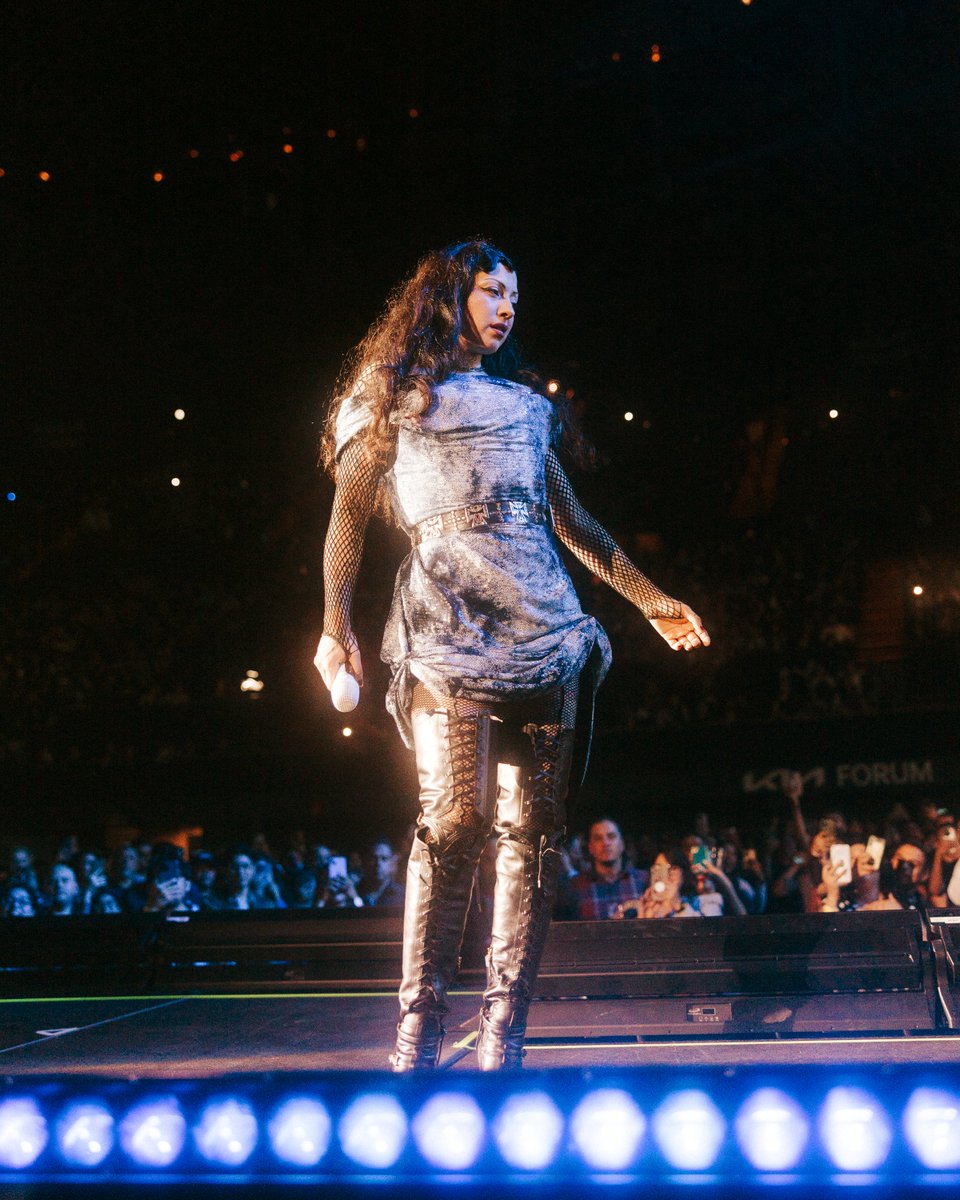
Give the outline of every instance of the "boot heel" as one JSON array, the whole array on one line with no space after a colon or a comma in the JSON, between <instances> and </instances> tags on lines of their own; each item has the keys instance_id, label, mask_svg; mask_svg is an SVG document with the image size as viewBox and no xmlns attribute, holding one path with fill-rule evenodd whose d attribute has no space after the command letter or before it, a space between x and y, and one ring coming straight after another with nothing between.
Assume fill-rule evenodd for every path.
<instances>
[{"instance_id":1,"label":"boot heel","mask_svg":"<svg viewBox=\"0 0 960 1200\"><path fill-rule=\"evenodd\" d=\"M397 1038L395 1052L388 1057L394 1074L435 1069L439 1061L445 1030L438 1017L433 1014L411 1012L406 1014L397 1027Z\"/></svg>"}]
</instances>

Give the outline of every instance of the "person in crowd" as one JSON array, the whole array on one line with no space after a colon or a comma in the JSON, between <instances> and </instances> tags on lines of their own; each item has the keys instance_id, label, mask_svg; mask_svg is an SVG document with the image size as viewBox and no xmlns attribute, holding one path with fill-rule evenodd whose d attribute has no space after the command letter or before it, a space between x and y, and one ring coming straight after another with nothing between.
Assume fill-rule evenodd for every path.
<instances>
[{"instance_id":1,"label":"person in crowd","mask_svg":"<svg viewBox=\"0 0 960 1200\"><path fill-rule=\"evenodd\" d=\"M135 911L139 910L131 903L131 894L138 889L142 892L145 878L140 869L140 856L135 846L127 843L115 852L112 857L108 874L110 887L119 900L124 911Z\"/></svg>"},{"instance_id":2,"label":"person in crowd","mask_svg":"<svg viewBox=\"0 0 960 1200\"><path fill-rule=\"evenodd\" d=\"M153 843L144 838L135 846L139 857L139 873L146 879L148 869L153 850Z\"/></svg>"},{"instance_id":3,"label":"person in crowd","mask_svg":"<svg viewBox=\"0 0 960 1200\"><path fill-rule=\"evenodd\" d=\"M357 888L356 882L348 868L348 857L343 855L331 854L327 862L322 887L318 879L318 896L316 907L326 909L363 908L363 900Z\"/></svg>"},{"instance_id":4,"label":"person in crowd","mask_svg":"<svg viewBox=\"0 0 960 1200\"><path fill-rule=\"evenodd\" d=\"M6 881L7 887L21 886L27 889L33 896L37 896L40 891L39 880L34 861L34 857L31 848L24 844L17 844L12 848Z\"/></svg>"},{"instance_id":5,"label":"person in crowd","mask_svg":"<svg viewBox=\"0 0 960 1200\"><path fill-rule=\"evenodd\" d=\"M90 912L94 915L121 915L125 912L120 899L110 887L104 887L95 892L92 898Z\"/></svg>"},{"instance_id":6,"label":"person in crowd","mask_svg":"<svg viewBox=\"0 0 960 1200\"><path fill-rule=\"evenodd\" d=\"M68 864L72 867L79 857L81 852L80 838L77 834L72 833L65 836L58 847L55 856L55 862Z\"/></svg>"},{"instance_id":7,"label":"person in crowd","mask_svg":"<svg viewBox=\"0 0 960 1200\"><path fill-rule=\"evenodd\" d=\"M922 845L922 833L914 826L913 840L904 840L894 849L890 857L890 864L897 876L897 895L905 907L915 908L922 906L926 898L927 861Z\"/></svg>"},{"instance_id":8,"label":"person in crowd","mask_svg":"<svg viewBox=\"0 0 960 1200\"><path fill-rule=\"evenodd\" d=\"M771 913L799 913L804 911L804 885L807 881L808 856L798 845L792 830L784 830L769 854L769 876L772 881L768 892L767 911Z\"/></svg>"},{"instance_id":9,"label":"person in crowd","mask_svg":"<svg viewBox=\"0 0 960 1200\"><path fill-rule=\"evenodd\" d=\"M560 850L562 861L561 879L572 877L591 868L591 861L583 834L577 832L570 835L561 846Z\"/></svg>"},{"instance_id":10,"label":"person in crowd","mask_svg":"<svg viewBox=\"0 0 960 1200\"><path fill-rule=\"evenodd\" d=\"M756 849L751 846L744 848L737 829L725 830L717 848L722 854L722 865L748 915L756 915L766 911L767 886Z\"/></svg>"},{"instance_id":11,"label":"person in crowd","mask_svg":"<svg viewBox=\"0 0 960 1200\"><path fill-rule=\"evenodd\" d=\"M212 910L219 907L217 896L217 870L215 856L208 850L201 848L193 852L190 857L190 872L192 881L197 893L202 910Z\"/></svg>"},{"instance_id":12,"label":"person in crowd","mask_svg":"<svg viewBox=\"0 0 960 1200\"><path fill-rule=\"evenodd\" d=\"M720 865L720 860L715 847L711 847L702 837L695 834L685 839L681 845L688 857L691 869L696 879L696 887L701 915L708 916L746 916L746 909L732 882Z\"/></svg>"},{"instance_id":13,"label":"person in crowd","mask_svg":"<svg viewBox=\"0 0 960 1200\"><path fill-rule=\"evenodd\" d=\"M263 856L254 858L254 872L250 887L251 907L258 909L285 909L287 905L275 875L275 865L269 857Z\"/></svg>"},{"instance_id":14,"label":"person in crowd","mask_svg":"<svg viewBox=\"0 0 960 1200\"><path fill-rule=\"evenodd\" d=\"M78 901L78 911L83 914L88 914L92 912L94 898L98 892L107 887L108 882L104 860L100 854L87 850L79 856L77 871L77 879L80 889L80 895Z\"/></svg>"},{"instance_id":15,"label":"person in crowd","mask_svg":"<svg viewBox=\"0 0 960 1200\"><path fill-rule=\"evenodd\" d=\"M477 862L492 828L499 834L494 913L476 1056L480 1069L516 1068L522 1060L527 1010L554 903L579 696L590 697L610 663L609 641L596 620L583 613L558 549L561 542L598 576L635 605L674 650L692 651L711 641L695 611L654 586L580 504L556 453L563 443L573 451L583 446L562 393L552 394L520 362L511 343L518 284L512 260L488 242L471 239L426 256L351 357L328 421L323 457L337 483L324 554L325 606L323 631L314 662L329 689L343 667L361 684L364 672L351 612L367 524L380 496L412 539L412 550L399 571L382 653L392 672L387 702L406 745L415 752L420 780L420 820L408 869L400 1013L393 1067L398 1071L435 1068L439 1057L448 988L458 963Z\"/></svg>"},{"instance_id":16,"label":"person in crowd","mask_svg":"<svg viewBox=\"0 0 960 1200\"><path fill-rule=\"evenodd\" d=\"M17 883L7 887L3 897L2 910L2 917L33 917L37 915L38 907L35 895L30 888L21 883Z\"/></svg>"},{"instance_id":17,"label":"person in crowd","mask_svg":"<svg viewBox=\"0 0 960 1200\"><path fill-rule=\"evenodd\" d=\"M609 817L603 817L590 824L586 842L589 868L560 881L556 916L567 919L594 920L621 917L625 906L643 896L649 881L648 872L636 868L627 859L624 837L618 824Z\"/></svg>"},{"instance_id":18,"label":"person in crowd","mask_svg":"<svg viewBox=\"0 0 960 1200\"><path fill-rule=\"evenodd\" d=\"M687 853L681 847L668 847L655 855L650 872L650 883L640 899L635 916L645 919L655 919L697 917L701 915L696 879L691 869Z\"/></svg>"},{"instance_id":19,"label":"person in crowd","mask_svg":"<svg viewBox=\"0 0 960 1200\"><path fill-rule=\"evenodd\" d=\"M192 884L185 866L180 847L163 842L152 845L144 888L145 896L142 912L149 913L197 912L201 906L199 896Z\"/></svg>"},{"instance_id":20,"label":"person in crowd","mask_svg":"<svg viewBox=\"0 0 960 1200\"><path fill-rule=\"evenodd\" d=\"M49 916L71 916L76 914L79 908L80 888L73 869L67 862L56 862L50 871L48 879L47 897L48 901L46 911Z\"/></svg>"},{"instance_id":21,"label":"person in crowd","mask_svg":"<svg viewBox=\"0 0 960 1200\"><path fill-rule=\"evenodd\" d=\"M296 909L313 909L316 905L318 886L316 871L308 867L303 866L287 875L288 883L288 907Z\"/></svg>"},{"instance_id":22,"label":"person in crowd","mask_svg":"<svg viewBox=\"0 0 960 1200\"><path fill-rule=\"evenodd\" d=\"M332 853L331 848L326 844L319 842L312 845L307 863L317 872L318 880L325 880Z\"/></svg>"},{"instance_id":23,"label":"person in crowd","mask_svg":"<svg viewBox=\"0 0 960 1200\"><path fill-rule=\"evenodd\" d=\"M361 893L364 905L384 908L391 907L402 907L404 900L404 888L396 879L399 863L399 857L388 840L380 839L373 843L367 856L367 865L361 885Z\"/></svg>"},{"instance_id":24,"label":"person in crowd","mask_svg":"<svg viewBox=\"0 0 960 1200\"><path fill-rule=\"evenodd\" d=\"M855 886L842 887L839 880L837 867L829 860L824 864L822 874L822 898L819 911L828 914L849 911L865 911L900 910L916 906L917 896L912 877L912 868L907 860L903 860L898 866L894 866L894 856L885 854L876 873L876 887L867 900L860 900Z\"/></svg>"},{"instance_id":25,"label":"person in crowd","mask_svg":"<svg viewBox=\"0 0 960 1200\"><path fill-rule=\"evenodd\" d=\"M932 907L943 908L956 904L960 898L960 874L956 867L960 854L960 840L955 817L949 811L941 809L936 813L931 850L929 854L929 873L926 886L928 902ZM954 896L950 896L951 886Z\"/></svg>"},{"instance_id":26,"label":"person in crowd","mask_svg":"<svg viewBox=\"0 0 960 1200\"><path fill-rule=\"evenodd\" d=\"M237 849L229 855L222 873L222 888L219 907L224 910L235 911L246 911L255 907L251 890L255 872L255 865L247 849L243 847Z\"/></svg>"}]
</instances>

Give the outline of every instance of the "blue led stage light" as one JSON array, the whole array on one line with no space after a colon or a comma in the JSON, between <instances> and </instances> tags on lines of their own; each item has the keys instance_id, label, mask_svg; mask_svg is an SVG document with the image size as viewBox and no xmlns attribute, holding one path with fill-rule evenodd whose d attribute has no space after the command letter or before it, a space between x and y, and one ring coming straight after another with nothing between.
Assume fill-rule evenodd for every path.
<instances>
[{"instance_id":1,"label":"blue led stage light","mask_svg":"<svg viewBox=\"0 0 960 1200\"><path fill-rule=\"evenodd\" d=\"M564 1119L553 1100L543 1091L521 1093L510 1097L495 1116L492 1126L493 1139L503 1160L511 1166L527 1171L541 1170L549 1166L555 1159L564 1130Z\"/></svg>"},{"instance_id":2,"label":"blue led stage light","mask_svg":"<svg viewBox=\"0 0 960 1200\"><path fill-rule=\"evenodd\" d=\"M685 1089L669 1095L658 1108L652 1119L652 1131L655 1140L666 1161L678 1170L698 1172L707 1170L713 1166L720 1151L726 1132L726 1123L722 1114L706 1092L699 1089Z\"/></svg>"},{"instance_id":3,"label":"blue led stage light","mask_svg":"<svg viewBox=\"0 0 960 1200\"><path fill-rule=\"evenodd\" d=\"M620 1171L632 1164L636 1157L646 1128L645 1117L629 1093L621 1089L603 1088L588 1093L572 1112L570 1127L572 1140L584 1162L593 1169L603 1171Z\"/></svg>"},{"instance_id":4,"label":"blue led stage light","mask_svg":"<svg viewBox=\"0 0 960 1200\"><path fill-rule=\"evenodd\" d=\"M395 1079L379 1073L332 1073L286 1081L273 1075L240 1077L232 1081L179 1080L160 1092L147 1084L110 1081L98 1090L92 1081L63 1078L0 1083L0 1182L74 1178L89 1183L161 1177L181 1182L235 1176L230 1184L269 1179L313 1179L324 1185L353 1180L404 1181L495 1179L541 1179L568 1195L597 1178L631 1180L655 1190L658 1180L700 1185L708 1178L737 1188L800 1180L817 1188L861 1185L866 1179L916 1192L932 1180L942 1188L960 1186L960 1080L954 1067L928 1067L919 1078L910 1068L887 1068L882 1101L873 1088L875 1070L806 1068L685 1071L681 1081L653 1070L567 1071L489 1076L467 1071Z\"/></svg>"},{"instance_id":5,"label":"blue led stage light","mask_svg":"<svg viewBox=\"0 0 960 1200\"><path fill-rule=\"evenodd\" d=\"M72 1103L67 1107L56 1122L56 1143L63 1161L72 1166L91 1168L100 1165L113 1149L115 1138L115 1120L113 1115L101 1101Z\"/></svg>"},{"instance_id":6,"label":"blue led stage light","mask_svg":"<svg viewBox=\"0 0 960 1200\"><path fill-rule=\"evenodd\" d=\"M142 1167L165 1168L175 1163L183 1150L187 1131L186 1121L178 1102L173 1097L160 1097L142 1102L130 1110L121 1122L119 1130L121 1146L128 1157L134 1164Z\"/></svg>"},{"instance_id":7,"label":"blue led stage light","mask_svg":"<svg viewBox=\"0 0 960 1200\"><path fill-rule=\"evenodd\" d=\"M930 1087L918 1087L911 1094L903 1114L904 1133L910 1148L923 1165L932 1170L954 1170L960 1167L960 1097L956 1092Z\"/></svg>"},{"instance_id":8,"label":"blue led stage light","mask_svg":"<svg viewBox=\"0 0 960 1200\"><path fill-rule=\"evenodd\" d=\"M32 1166L46 1147L49 1135L47 1122L35 1100L30 1097L12 1097L0 1103L0 1166L15 1169L23 1169Z\"/></svg>"},{"instance_id":9,"label":"blue led stage light","mask_svg":"<svg viewBox=\"0 0 960 1200\"><path fill-rule=\"evenodd\" d=\"M232 1167L240 1166L247 1161L256 1146L258 1138L258 1121L249 1103L230 1098L213 1101L206 1105L193 1132L195 1144L200 1154L210 1162Z\"/></svg>"},{"instance_id":10,"label":"blue led stage light","mask_svg":"<svg viewBox=\"0 0 960 1200\"><path fill-rule=\"evenodd\" d=\"M332 1125L329 1113L324 1105L318 1101L306 1096L296 1096L284 1101L270 1119L268 1127L269 1141L274 1154L283 1163L305 1167L315 1167L326 1154L331 1141Z\"/></svg>"},{"instance_id":11,"label":"blue led stage light","mask_svg":"<svg viewBox=\"0 0 960 1200\"><path fill-rule=\"evenodd\" d=\"M858 1087L839 1086L830 1089L819 1115L820 1138L833 1164L842 1171L857 1172L874 1171L884 1163L889 1153L892 1137L891 1121L875 1096Z\"/></svg>"},{"instance_id":12,"label":"blue led stage light","mask_svg":"<svg viewBox=\"0 0 960 1200\"><path fill-rule=\"evenodd\" d=\"M430 1098L416 1114L412 1123L413 1138L420 1153L427 1162L440 1169L462 1171L474 1165L483 1147L486 1135L486 1120L476 1100L470 1095L458 1092L441 1092Z\"/></svg>"},{"instance_id":13,"label":"blue led stage light","mask_svg":"<svg viewBox=\"0 0 960 1200\"><path fill-rule=\"evenodd\" d=\"M398 1161L407 1140L408 1126L406 1114L396 1098L388 1094L363 1094L351 1103L340 1119L338 1132L341 1148L347 1157L360 1166L379 1169L388 1169Z\"/></svg>"},{"instance_id":14,"label":"blue led stage light","mask_svg":"<svg viewBox=\"0 0 960 1200\"><path fill-rule=\"evenodd\" d=\"M800 1105L780 1089L763 1087L752 1093L739 1109L734 1122L735 1137L741 1152L752 1167L759 1171L768 1172L791 1171L797 1166L807 1146L810 1132L810 1125Z\"/></svg>"}]
</instances>

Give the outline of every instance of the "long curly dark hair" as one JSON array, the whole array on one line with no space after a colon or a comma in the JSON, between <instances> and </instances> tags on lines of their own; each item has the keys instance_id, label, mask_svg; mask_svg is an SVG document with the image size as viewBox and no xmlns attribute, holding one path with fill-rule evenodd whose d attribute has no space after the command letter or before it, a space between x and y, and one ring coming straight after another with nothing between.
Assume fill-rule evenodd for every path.
<instances>
[{"instance_id":1,"label":"long curly dark hair","mask_svg":"<svg viewBox=\"0 0 960 1200\"><path fill-rule=\"evenodd\" d=\"M485 239L476 238L429 253L422 258L411 277L391 292L382 313L344 362L325 421L321 445L321 462L335 478L335 429L339 408L350 395L361 395L373 418L362 433L365 452L380 466L386 466L392 452L397 417L416 417L427 410L433 397L433 389L461 366L460 336L463 329L466 303L478 272L493 272L501 265L515 272L513 262L504 252ZM495 353L483 357L482 367L491 376L523 383L547 396L559 411L562 446L574 462L585 466L592 455L564 396L549 394L537 372L527 365L512 335Z\"/></svg>"}]
</instances>

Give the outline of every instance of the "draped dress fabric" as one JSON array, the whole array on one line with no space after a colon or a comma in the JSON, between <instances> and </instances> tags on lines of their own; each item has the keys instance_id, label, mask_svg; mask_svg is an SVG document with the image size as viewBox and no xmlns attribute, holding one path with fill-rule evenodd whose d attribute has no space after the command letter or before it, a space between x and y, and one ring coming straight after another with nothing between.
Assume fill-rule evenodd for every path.
<instances>
[{"instance_id":1,"label":"draped dress fabric","mask_svg":"<svg viewBox=\"0 0 960 1200\"><path fill-rule=\"evenodd\" d=\"M414 547L399 568L380 655L393 671L386 703L406 744L411 747L410 703L416 679L437 693L493 703L536 694L574 681L597 648L595 685L603 678L612 657L603 628L582 610L550 526L542 524L488 525L427 538ZM549 400L521 384L497 379L478 369L453 374L436 388L428 412L399 421L395 461L384 479L398 520L407 532L427 518L466 505L490 501L527 501L546 506L545 459L556 433L556 412ZM343 403L336 422L337 455L371 418L361 396L351 396Z\"/></svg>"}]
</instances>

